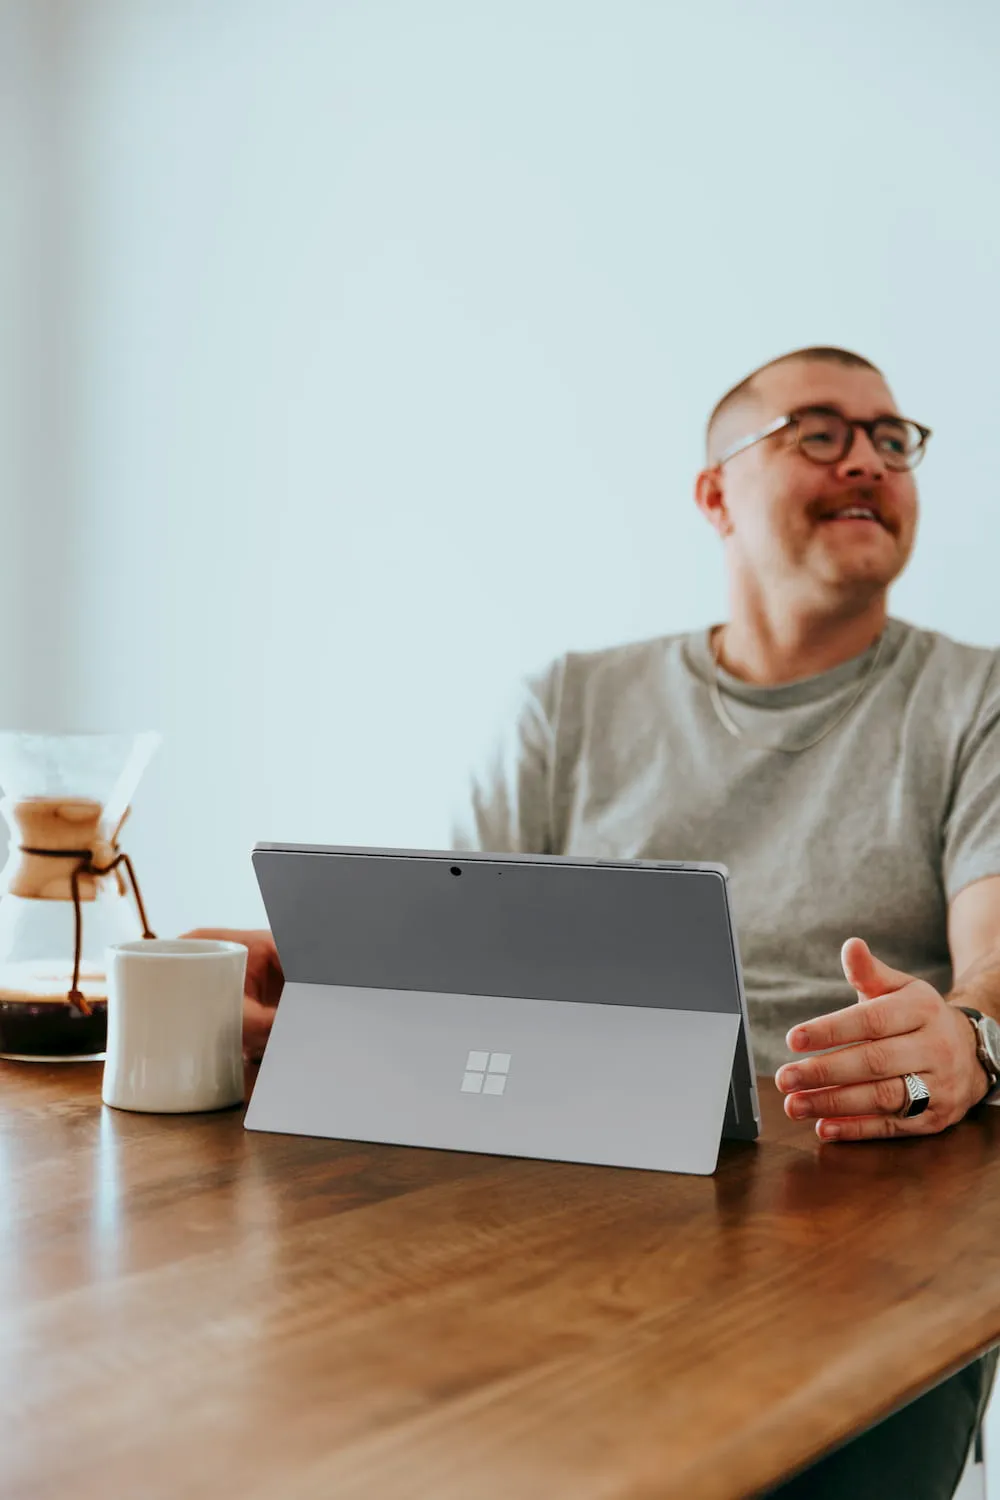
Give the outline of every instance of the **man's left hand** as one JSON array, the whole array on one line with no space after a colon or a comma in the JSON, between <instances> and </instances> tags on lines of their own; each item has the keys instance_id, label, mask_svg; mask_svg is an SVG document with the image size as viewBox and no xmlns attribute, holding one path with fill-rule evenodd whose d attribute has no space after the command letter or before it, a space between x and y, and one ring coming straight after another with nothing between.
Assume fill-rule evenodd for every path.
<instances>
[{"instance_id":1,"label":"man's left hand","mask_svg":"<svg viewBox=\"0 0 1000 1500\"><path fill-rule=\"evenodd\" d=\"M974 1032L968 1017L942 997L929 983L893 969L876 958L862 939L852 937L843 946L841 957L845 975L862 1002L794 1028L786 1039L792 1051L825 1053L782 1066L774 1080L785 1097L785 1113L796 1119L815 1118L817 1134L824 1140L856 1140L937 1133L960 1120L987 1092L987 1077L977 1058ZM908 1098L903 1074L916 1073L928 1087L931 1101L921 1114L905 1119L898 1115Z\"/></svg>"}]
</instances>

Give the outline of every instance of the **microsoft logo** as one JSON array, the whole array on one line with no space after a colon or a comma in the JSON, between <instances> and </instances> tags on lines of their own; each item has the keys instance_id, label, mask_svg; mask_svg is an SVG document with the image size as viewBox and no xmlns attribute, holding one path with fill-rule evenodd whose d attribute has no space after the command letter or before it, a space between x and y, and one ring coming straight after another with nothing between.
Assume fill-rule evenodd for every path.
<instances>
[{"instance_id":1,"label":"microsoft logo","mask_svg":"<svg viewBox=\"0 0 1000 1500\"><path fill-rule=\"evenodd\" d=\"M480 1051L469 1051L468 1058L461 1088L462 1092L469 1092L499 1095L504 1093L510 1066L511 1054Z\"/></svg>"}]
</instances>

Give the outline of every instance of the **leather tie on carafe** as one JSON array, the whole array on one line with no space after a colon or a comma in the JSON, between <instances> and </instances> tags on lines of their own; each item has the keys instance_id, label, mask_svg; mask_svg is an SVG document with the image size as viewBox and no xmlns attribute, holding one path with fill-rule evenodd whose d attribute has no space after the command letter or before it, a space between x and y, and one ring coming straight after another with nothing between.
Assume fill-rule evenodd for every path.
<instances>
[{"instance_id":1,"label":"leather tie on carafe","mask_svg":"<svg viewBox=\"0 0 1000 1500\"><path fill-rule=\"evenodd\" d=\"M105 867L94 864L94 851L90 849L48 849L19 845L19 851L37 857L65 859L75 858L80 861L70 874L74 911L74 965L72 986L66 998L85 1015L91 1015L91 1008L79 987L79 978L82 954L83 918L79 887L80 878L84 876L95 877L107 876L123 865L127 872L143 930L143 939L153 939L156 935L149 927L139 885L129 855L119 851L117 842L109 846L114 857Z\"/></svg>"}]
</instances>

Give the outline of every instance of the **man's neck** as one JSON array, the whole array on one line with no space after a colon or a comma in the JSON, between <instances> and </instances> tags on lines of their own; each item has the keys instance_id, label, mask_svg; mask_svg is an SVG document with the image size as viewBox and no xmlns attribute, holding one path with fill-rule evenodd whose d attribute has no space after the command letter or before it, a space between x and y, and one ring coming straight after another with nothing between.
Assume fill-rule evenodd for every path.
<instances>
[{"instance_id":1,"label":"man's neck","mask_svg":"<svg viewBox=\"0 0 1000 1500\"><path fill-rule=\"evenodd\" d=\"M782 618L769 618L761 612L752 615L736 611L729 623L713 632L712 649L720 665L737 678L757 685L778 685L804 679L834 668L862 654L872 646L884 629L887 619L886 600L882 598L863 611L849 617L835 618L789 613Z\"/></svg>"}]
</instances>

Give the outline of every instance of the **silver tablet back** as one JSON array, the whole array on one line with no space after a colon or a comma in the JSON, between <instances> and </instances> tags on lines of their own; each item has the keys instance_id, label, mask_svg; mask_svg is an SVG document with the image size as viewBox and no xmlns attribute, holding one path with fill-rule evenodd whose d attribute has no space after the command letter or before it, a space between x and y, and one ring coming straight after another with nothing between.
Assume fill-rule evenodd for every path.
<instances>
[{"instance_id":1,"label":"silver tablet back","mask_svg":"<svg viewBox=\"0 0 1000 1500\"><path fill-rule=\"evenodd\" d=\"M253 860L287 984L246 1118L246 1128L706 1174L714 1170L722 1130L750 1139L757 1135L759 1116L725 876L718 867L506 856L260 845Z\"/></svg>"}]
</instances>

